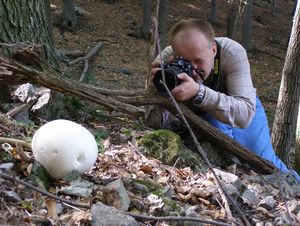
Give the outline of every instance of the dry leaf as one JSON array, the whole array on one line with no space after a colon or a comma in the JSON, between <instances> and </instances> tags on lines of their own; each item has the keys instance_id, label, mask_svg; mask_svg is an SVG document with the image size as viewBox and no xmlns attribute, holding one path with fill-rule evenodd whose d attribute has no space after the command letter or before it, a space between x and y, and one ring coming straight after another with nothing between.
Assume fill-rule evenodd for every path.
<instances>
[{"instance_id":1,"label":"dry leaf","mask_svg":"<svg viewBox=\"0 0 300 226\"><path fill-rule=\"evenodd\" d=\"M57 220L58 218L58 216L56 206L56 200L52 199L47 199L46 202L46 204L48 212L48 216L52 219Z\"/></svg>"},{"instance_id":2,"label":"dry leaf","mask_svg":"<svg viewBox=\"0 0 300 226\"><path fill-rule=\"evenodd\" d=\"M152 167L148 165L142 165L140 168L140 170L147 174L149 174L153 173Z\"/></svg>"}]
</instances>

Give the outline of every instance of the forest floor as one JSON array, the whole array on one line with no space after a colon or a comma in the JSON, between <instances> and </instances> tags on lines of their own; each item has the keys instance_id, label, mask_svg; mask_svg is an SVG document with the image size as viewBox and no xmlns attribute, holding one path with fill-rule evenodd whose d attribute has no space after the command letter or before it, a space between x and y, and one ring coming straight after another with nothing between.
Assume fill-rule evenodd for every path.
<instances>
[{"instance_id":1,"label":"forest floor","mask_svg":"<svg viewBox=\"0 0 300 226\"><path fill-rule=\"evenodd\" d=\"M181 205L182 209L186 208L187 204L198 206L195 210L200 218L215 220L222 222L228 222L226 207L222 209L222 201L212 177L211 173L199 174L194 173L189 167L182 169L167 166L155 159L147 158L131 144L132 134L138 135L144 132L137 130L128 132L127 128L134 130L135 122L119 117L117 121L112 121L112 116L103 114L103 118L89 114L91 108L97 112L102 112L102 108L73 101L73 107L79 108L69 115L71 120L88 126L103 143L99 146L102 151L95 166L84 176L95 184L105 185L113 179L131 177L135 179L148 178L152 181L171 189L177 205ZM131 35L142 26L142 9L139 0L121 0L109 5L106 0L93 0L89 1L77 0L76 4L84 11L83 15L78 16L78 28L74 31L63 30L55 25L53 29L55 45L57 49L80 50L86 54L94 48L97 43L101 42L105 44L93 59L84 82L106 88L136 90L144 87L145 78L149 70L149 54L150 46L148 41L136 38ZM253 82L264 105L271 125L275 111L282 70L284 63L292 22L293 2L288 0L277 0L276 16L271 16L272 10L269 1L257 0L253 10L253 29L252 42L253 48L248 54L251 66ZM28 189L23 185L8 182L0 178L0 193L1 197L0 206L0 223L14 225L89 225L91 214L89 210L83 211L73 206L61 205L56 209L60 202L49 198L43 199L41 195ZM257 180L257 174L239 167L227 171L233 174L224 176L224 183L228 186L226 179L233 179L231 186L236 187L242 183L249 191L255 190L260 200L266 201L270 195L276 204L263 204L258 207L257 200L253 200L252 193L236 199L251 224L263 225L267 222L282 226L282 222L292 222L296 224L300 222L299 200L300 186L288 186L287 194L292 198L282 196L283 191L280 183L273 177L263 178L263 182ZM210 0L171 0L169 10L169 28L180 19L195 17L204 19L208 18L210 7ZM16 137L29 141L39 125L27 126L5 122L0 118L0 136ZM25 180L32 171L32 164L26 162L14 152L8 159L14 163L14 174ZM50 191L64 198L82 202L96 202L99 196L85 198L59 193L58 189L66 186L68 182L62 181L54 181L51 185ZM217 36L226 36L226 15L227 5L226 1L218 1L218 24L215 28ZM137 198L143 200L142 207L150 209L154 207L160 211L162 201L146 203L145 198L135 194L131 194L137 191L126 186L133 199ZM62 8L60 0L52 0L53 7L52 11L54 24L58 21ZM72 79L79 80L84 64L75 64L69 74ZM145 221L143 225L176 225L157 221ZM236 40L240 41L241 33L241 23L239 21ZM231 206L238 222L241 222L239 213ZM30 150L25 150L27 154L33 158ZM0 167L8 167L3 165L3 158ZM236 179L236 174L241 180Z\"/></svg>"}]
</instances>

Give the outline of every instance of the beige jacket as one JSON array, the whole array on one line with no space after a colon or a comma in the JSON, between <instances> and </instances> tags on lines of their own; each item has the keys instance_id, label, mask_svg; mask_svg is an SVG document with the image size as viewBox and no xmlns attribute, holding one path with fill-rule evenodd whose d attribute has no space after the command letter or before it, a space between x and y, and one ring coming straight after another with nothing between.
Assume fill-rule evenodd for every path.
<instances>
[{"instance_id":1,"label":"beige jacket","mask_svg":"<svg viewBox=\"0 0 300 226\"><path fill-rule=\"evenodd\" d=\"M205 98L201 104L196 106L199 109L208 113L220 121L234 127L243 128L247 127L250 123L255 114L256 94L256 90L253 86L251 78L250 67L246 51L240 44L235 41L225 37L219 37L215 39L221 45L221 55L220 59L221 63L221 83L226 90L226 92L216 91L207 87L206 88ZM170 45L162 51L161 55L164 60L167 60L170 55L173 55L173 51Z\"/></svg>"}]
</instances>

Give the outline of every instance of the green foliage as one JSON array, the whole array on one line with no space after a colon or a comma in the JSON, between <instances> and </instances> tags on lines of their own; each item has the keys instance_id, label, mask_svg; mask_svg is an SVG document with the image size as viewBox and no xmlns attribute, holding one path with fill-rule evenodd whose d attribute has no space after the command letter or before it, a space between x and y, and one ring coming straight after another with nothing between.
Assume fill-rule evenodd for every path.
<instances>
[{"instance_id":1,"label":"green foliage","mask_svg":"<svg viewBox=\"0 0 300 226\"><path fill-rule=\"evenodd\" d=\"M108 131L104 129L100 129L96 130L95 134L95 138L99 149L101 153L102 152L104 151L104 149L103 140L107 139L109 136Z\"/></svg>"},{"instance_id":2,"label":"green foliage","mask_svg":"<svg viewBox=\"0 0 300 226\"><path fill-rule=\"evenodd\" d=\"M95 76L88 72L83 80L83 81L88 83L95 84L97 83L97 78L96 80Z\"/></svg>"},{"instance_id":3,"label":"green foliage","mask_svg":"<svg viewBox=\"0 0 300 226\"><path fill-rule=\"evenodd\" d=\"M107 139L109 135L107 130L103 129L98 129L97 131L96 129L95 135L97 139Z\"/></svg>"},{"instance_id":4,"label":"green foliage","mask_svg":"<svg viewBox=\"0 0 300 226\"><path fill-rule=\"evenodd\" d=\"M173 132L169 130L161 129L162 130L157 130L146 134L141 138L137 141L145 147L145 153L150 156L154 158L158 159L167 164L171 165L175 161L182 146L180 136Z\"/></svg>"},{"instance_id":5,"label":"green foliage","mask_svg":"<svg viewBox=\"0 0 300 226\"><path fill-rule=\"evenodd\" d=\"M162 192L162 187L160 185L153 182L149 180L135 179L132 178L128 183L128 184L132 186L135 183L141 184L145 186L149 189L150 192L154 194L154 193L158 195L159 193L161 196Z\"/></svg>"},{"instance_id":6,"label":"green foliage","mask_svg":"<svg viewBox=\"0 0 300 226\"><path fill-rule=\"evenodd\" d=\"M52 181L51 182L51 177L47 171L40 163L36 161L36 162L33 163L32 171L30 175L30 179L34 185L39 185L37 186L44 188L46 191L49 188Z\"/></svg>"},{"instance_id":7,"label":"green foliage","mask_svg":"<svg viewBox=\"0 0 300 226\"><path fill-rule=\"evenodd\" d=\"M30 212L33 212L34 209L31 201L23 200L25 201L21 201L21 204L22 208L23 208Z\"/></svg>"},{"instance_id":8,"label":"green foliage","mask_svg":"<svg viewBox=\"0 0 300 226\"><path fill-rule=\"evenodd\" d=\"M128 137L131 137L132 135L132 130L122 127L121 129L121 133Z\"/></svg>"}]
</instances>

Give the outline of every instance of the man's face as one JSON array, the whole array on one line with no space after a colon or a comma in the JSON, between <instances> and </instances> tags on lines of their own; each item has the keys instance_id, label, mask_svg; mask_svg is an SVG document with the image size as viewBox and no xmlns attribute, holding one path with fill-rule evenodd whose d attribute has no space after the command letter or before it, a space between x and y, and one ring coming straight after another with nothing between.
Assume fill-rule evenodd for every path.
<instances>
[{"instance_id":1,"label":"man's face","mask_svg":"<svg viewBox=\"0 0 300 226\"><path fill-rule=\"evenodd\" d=\"M211 43L207 39L201 32L194 30L189 31L183 31L178 33L174 39L174 43L172 47L174 51L176 56L181 56L192 63L193 66L201 73L203 78L206 79L210 74L214 64L214 58L216 54L217 48L215 42ZM193 76L194 76L195 81L199 81L200 77L194 72Z\"/></svg>"}]
</instances>

